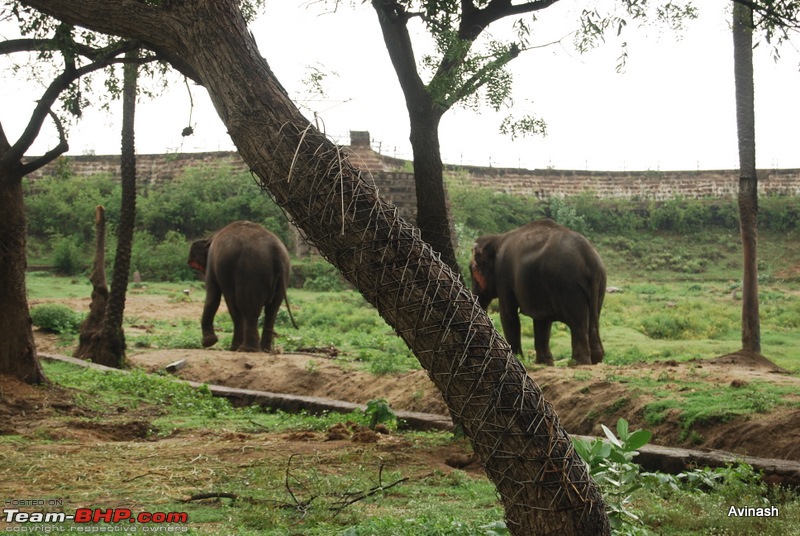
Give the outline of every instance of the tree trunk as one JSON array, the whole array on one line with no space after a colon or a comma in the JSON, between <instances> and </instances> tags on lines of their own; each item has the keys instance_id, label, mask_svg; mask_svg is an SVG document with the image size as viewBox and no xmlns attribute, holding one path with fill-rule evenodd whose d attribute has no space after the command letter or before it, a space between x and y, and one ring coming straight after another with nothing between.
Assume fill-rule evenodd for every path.
<instances>
[{"instance_id":1,"label":"tree trunk","mask_svg":"<svg viewBox=\"0 0 800 536\"><path fill-rule=\"evenodd\" d=\"M754 102L753 46L752 42L753 22L753 9L733 1L733 33L737 128L740 171L738 201L740 217L740 231L743 249L742 314L742 344L744 350L760 353L761 349L759 311L757 256L758 196L758 185L756 168Z\"/></svg>"},{"instance_id":2,"label":"tree trunk","mask_svg":"<svg viewBox=\"0 0 800 536\"><path fill-rule=\"evenodd\" d=\"M26 252L26 224L21 177L16 175L13 170L0 168L0 246L0 281L4 282L0 296L0 333L12 335L0 338L0 374L7 374L27 383L36 384L46 381L37 358L27 298L25 275L27 265Z\"/></svg>"},{"instance_id":3,"label":"tree trunk","mask_svg":"<svg viewBox=\"0 0 800 536\"><path fill-rule=\"evenodd\" d=\"M109 365L122 368L125 364L125 351L126 345L123 327L124 312L129 275L135 223L136 201L135 111L136 105L138 70L137 63L126 63L123 67L124 74L123 89L123 107L121 141L121 205L120 220L117 229L117 246L109 302L104 323L103 338L106 344L105 353L108 358ZM135 60L140 56L138 50L126 52L126 59Z\"/></svg>"},{"instance_id":4,"label":"tree trunk","mask_svg":"<svg viewBox=\"0 0 800 536\"><path fill-rule=\"evenodd\" d=\"M117 229L117 245L110 293L105 284L105 277L103 261L104 240L104 224L102 246L100 240L101 229L98 225L98 245L95 257L95 263L91 277L94 289L92 295L92 310L81 330L80 344L74 355L110 367L121 368L125 367L125 350L126 346L123 326L124 312L135 222L136 186L135 130L134 125L137 88L137 65L132 61L123 65L123 105L121 143L121 203L120 220ZM138 50L126 52L126 59L135 61L139 56ZM103 319L98 326L97 319Z\"/></svg>"},{"instance_id":5,"label":"tree trunk","mask_svg":"<svg viewBox=\"0 0 800 536\"><path fill-rule=\"evenodd\" d=\"M443 395L451 413L459 419L487 473L498 489L512 534L602 535L611 533L602 497L551 407L455 272L419 237L419 231L399 217L396 208L380 200L374 188L360 178L360 172L296 109L260 54L234 0L185 0L162 8L147 4L105 0L22 0L26 4L74 24L143 40L146 45L176 54L206 88L241 155L267 190L320 252L343 273L409 345Z\"/></svg>"},{"instance_id":6,"label":"tree trunk","mask_svg":"<svg viewBox=\"0 0 800 536\"><path fill-rule=\"evenodd\" d=\"M103 322L108 304L109 290L105 270L105 255L106 237L105 212L103 206L97 206L95 218L96 238L96 244L92 270L89 279L92 284L90 311L87 317L81 324L79 331L79 343L73 354L74 357L86 360L94 360L94 356L98 353L98 342L102 338Z\"/></svg>"},{"instance_id":7,"label":"tree trunk","mask_svg":"<svg viewBox=\"0 0 800 536\"><path fill-rule=\"evenodd\" d=\"M397 11L392 3L381 0L371 0L376 11L386 47L398 78L408 109L410 125L410 139L413 155L417 207L416 222L421 232L422 238L440 253L442 259L455 273L459 272L444 183L438 131L441 117L448 110L434 101L417 72L411 39L407 27L407 17Z\"/></svg>"},{"instance_id":8,"label":"tree trunk","mask_svg":"<svg viewBox=\"0 0 800 536\"><path fill-rule=\"evenodd\" d=\"M429 110L429 113L411 114L410 118L411 130L410 138L413 154L414 172L417 210L416 223L421 232L422 239L432 246L434 250L440 253L442 260L456 273L460 273L455 251L454 241L451 230L449 208L443 178L443 165L441 157L438 130L440 116Z\"/></svg>"}]
</instances>

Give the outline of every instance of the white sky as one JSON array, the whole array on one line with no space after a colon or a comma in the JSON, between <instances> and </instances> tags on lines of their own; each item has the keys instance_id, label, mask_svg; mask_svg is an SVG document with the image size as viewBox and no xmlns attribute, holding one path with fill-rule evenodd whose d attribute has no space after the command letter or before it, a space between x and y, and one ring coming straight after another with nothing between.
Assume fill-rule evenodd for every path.
<instances>
[{"instance_id":1,"label":"white sky","mask_svg":"<svg viewBox=\"0 0 800 536\"><path fill-rule=\"evenodd\" d=\"M445 163L505 167L612 170L731 169L738 167L733 82L732 46L725 1L699 3L702 15L679 36L664 28L627 29L621 38L628 43L628 62L624 74L615 73L620 42L611 40L599 49L583 55L575 51L569 36L559 44L526 52L511 63L515 79L514 114L534 113L548 122L548 136L513 141L497 132L505 112L453 109L444 116L439 134ZM318 113L335 142L347 144L349 130L368 130L384 155L411 158L405 105L370 3L324 15L320 3L273 1L251 28L261 51L284 86L310 117L309 109ZM800 54L792 42L781 49L782 59L775 64L765 44L756 49L756 91L757 163L760 168L800 168ZM179 136L189 119L187 88L179 80L167 94L137 106L136 133L137 152L148 153L235 150L203 89L193 85L192 138ZM119 154L119 118L98 110L86 110L83 119L70 130L70 154ZM0 81L0 119L10 140L20 133L41 89L4 72ZM576 26L579 1L563 0L542 12L534 27L533 44L546 43L563 37ZM336 74L325 79L326 100L310 100L302 84L310 65ZM56 142L53 128L46 128L30 154L41 154ZM10 37L7 26L0 37Z\"/></svg>"}]
</instances>

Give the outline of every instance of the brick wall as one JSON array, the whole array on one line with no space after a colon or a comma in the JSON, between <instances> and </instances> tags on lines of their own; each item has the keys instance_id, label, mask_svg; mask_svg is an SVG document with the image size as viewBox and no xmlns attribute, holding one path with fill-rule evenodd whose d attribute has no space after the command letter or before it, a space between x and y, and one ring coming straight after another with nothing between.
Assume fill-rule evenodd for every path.
<instances>
[{"instance_id":1,"label":"brick wall","mask_svg":"<svg viewBox=\"0 0 800 536\"><path fill-rule=\"evenodd\" d=\"M447 167L446 174L476 185L515 195L532 196L543 198L574 195L586 192L605 198L633 198L663 200L679 196L688 198L736 196L738 187L738 170L692 171L665 171L619 172L552 170L532 170L501 168L463 167ZM398 206L404 217L413 218L415 211L415 188L412 174L401 170L408 165L404 161L385 157L374 152L366 140L347 149L354 164L367 169L383 197ZM235 152L210 152L185 154L137 155L137 166L139 185L150 187L179 176L185 168L193 166L207 166L231 169L235 172L247 170L247 166ZM777 195L800 196L800 169L759 171L759 190L762 195ZM69 156L71 172L77 175L104 173L119 178L119 156ZM28 180L55 173L56 167L55 162L30 176Z\"/></svg>"},{"instance_id":2,"label":"brick wall","mask_svg":"<svg viewBox=\"0 0 800 536\"><path fill-rule=\"evenodd\" d=\"M738 194L738 170L668 171L637 171L617 172L558 170L532 170L489 168L462 168L458 175L473 184L512 194L545 198L553 196L568 196L588 192L603 198L636 198L662 200L677 197L695 198L710 197L730 197ZM800 196L800 169L762 170L758 171L759 191L762 195L777 195Z\"/></svg>"}]
</instances>

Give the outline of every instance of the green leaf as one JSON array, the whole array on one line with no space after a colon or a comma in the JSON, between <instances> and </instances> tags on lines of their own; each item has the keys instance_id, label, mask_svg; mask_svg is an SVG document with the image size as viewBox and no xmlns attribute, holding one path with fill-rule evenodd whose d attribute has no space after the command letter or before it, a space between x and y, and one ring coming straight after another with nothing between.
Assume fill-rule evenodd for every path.
<instances>
[{"instance_id":1,"label":"green leaf","mask_svg":"<svg viewBox=\"0 0 800 536\"><path fill-rule=\"evenodd\" d=\"M601 425L601 426L607 438L616 446L622 448L622 444L620 442L614 434L609 428L602 424Z\"/></svg>"},{"instance_id":2,"label":"green leaf","mask_svg":"<svg viewBox=\"0 0 800 536\"><path fill-rule=\"evenodd\" d=\"M617 434L620 440L624 442L628 439L629 424L624 418L620 418L617 423Z\"/></svg>"},{"instance_id":3,"label":"green leaf","mask_svg":"<svg viewBox=\"0 0 800 536\"><path fill-rule=\"evenodd\" d=\"M574 449L583 460L588 463L590 460L590 446L589 441L575 438L573 436L572 440Z\"/></svg>"},{"instance_id":4,"label":"green leaf","mask_svg":"<svg viewBox=\"0 0 800 536\"><path fill-rule=\"evenodd\" d=\"M631 450L636 450L648 443L652 437L652 432L645 430L638 430L633 433L627 438L626 443L626 449Z\"/></svg>"}]
</instances>

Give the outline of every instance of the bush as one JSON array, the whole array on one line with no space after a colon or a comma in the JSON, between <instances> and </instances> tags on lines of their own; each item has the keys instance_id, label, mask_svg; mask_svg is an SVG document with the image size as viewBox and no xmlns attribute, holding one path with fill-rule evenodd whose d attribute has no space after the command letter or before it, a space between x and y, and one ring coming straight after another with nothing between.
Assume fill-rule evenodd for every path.
<instances>
[{"instance_id":1,"label":"bush","mask_svg":"<svg viewBox=\"0 0 800 536\"><path fill-rule=\"evenodd\" d=\"M478 188L468 184L451 182L448 186L448 195L451 207L451 215L456 224L476 231L477 235L492 234L506 232L534 220L545 216L545 205L537 199L517 196L493 191L487 188Z\"/></svg>"},{"instance_id":2,"label":"bush","mask_svg":"<svg viewBox=\"0 0 800 536\"><path fill-rule=\"evenodd\" d=\"M53 303L39 305L31 309L30 313L33 324L43 330L58 334L76 333L79 329L80 325L83 320L83 315L61 304Z\"/></svg>"},{"instance_id":3,"label":"bush","mask_svg":"<svg viewBox=\"0 0 800 536\"><path fill-rule=\"evenodd\" d=\"M139 231L135 233L131 259L131 273L139 271L143 281L188 281L196 278L196 272L189 267L187 263L188 254L190 245L184 237L175 231L168 232L162 241L158 242L155 237L146 232Z\"/></svg>"},{"instance_id":4,"label":"bush","mask_svg":"<svg viewBox=\"0 0 800 536\"><path fill-rule=\"evenodd\" d=\"M575 231L585 235L590 232L590 228L583 216L579 214L574 204L568 204L561 198L551 198L549 206L549 214L551 218L560 224L565 226Z\"/></svg>"},{"instance_id":5,"label":"bush","mask_svg":"<svg viewBox=\"0 0 800 536\"><path fill-rule=\"evenodd\" d=\"M57 234L52 241L54 245L53 250L53 261L54 270L57 274L70 276L79 274L84 271L85 267L77 237L63 237Z\"/></svg>"},{"instance_id":6,"label":"bush","mask_svg":"<svg viewBox=\"0 0 800 536\"><path fill-rule=\"evenodd\" d=\"M29 235L36 238L44 239L67 228L71 236L76 238L81 245L93 242L95 234L95 212L97 204L106 207L106 219L108 224L118 223L121 198L121 187L105 174L88 177L74 177L67 179L60 177L47 177L31 182L26 181L25 192L25 204Z\"/></svg>"},{"instance_id":7,"label":"bush","mask_svg":"<svg viewBox=\"0 0 800 536\"><path fill-rule=\"evenodd\" d=\"M247 173L232 173L229 168L193 167L184 170L182 175L163 185L158 192L154 192L140 200L138 206L140 229L149 233L160 241L173 231L190 239L206 236L236 220L249 220L261 224L274 233L288 246L291 242L288 222L279 207L258 187Z\"/></svg>"},{"instance_id":8,"label":"bush","mask_svg":"<svg viewBox=\"0 0 800 536\"><path fill-rule=\"evenodd\" d=\"M339 271L327 261L319 259L315 259L299 263L295 263L295 270L302 274L302 288L307 290L318 291L340 291L348 288L347 282L343 278Z\"/></svg>"}]
</instances>

